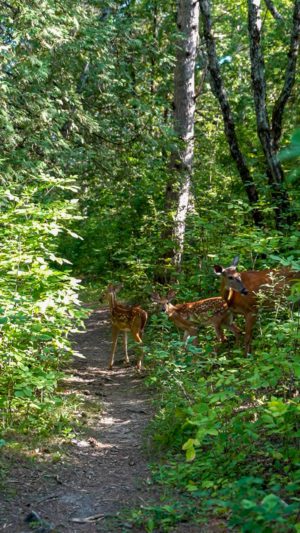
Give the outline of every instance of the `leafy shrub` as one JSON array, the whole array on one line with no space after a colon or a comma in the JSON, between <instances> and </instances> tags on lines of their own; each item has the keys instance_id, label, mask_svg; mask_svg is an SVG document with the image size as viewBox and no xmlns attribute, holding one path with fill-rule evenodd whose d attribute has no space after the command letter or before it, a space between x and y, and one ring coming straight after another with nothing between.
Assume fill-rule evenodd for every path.
<instances>
[{"instance_id":1,"label":"leafy shrub","mask_svg":"<svg viewBox=\"0 0 300 533\"><path fill-rule=\"evenodd\" d=\"M0 286L1 302L0 315L1 345L0 402L2 429L21 423L23 428L44 425L53 409L61 404L61 399L55 395L63 364L69 359L72 352L69 335L76 324L80 324L82 313L79 309L77 296L78 280L72 278L63 267L66 261L57 254L58 244L57 234L68 232L68 223L75 214L76 203L65 200L63 191L74 190L73 182L54 180L42 174L38 179L30 178L11 181L9 188L1 187L2 208L0 218L2 229L2 240L0 260Z\"/></svg>"},{"instance_id":2,"label":"leafy shrub","mask_svg":"<svg viewBox=\"0 0 300 533\"><path fill-rule=\"evenodd\" d=\"M154 319L150 335L153 339L149 355L153 362L154 368L148 383L159 391L159 409L152 426L154 434L153 446L159 457L167 457L165 465L154 465L154 479L168 488L164 510L168 504L173 509L168 519L159 517L158 508L145 511L148 521L152 516L155 526L181 520L182 513L191 521L200 521L208 515L228 518L228 524L246 532L255 530L262 533L273 531L295 531L299 502L300 476L297 443L299 436L299 403L297 393L299 382L299 315L297 311L290 312L287 301L279 303L274 312L262 312L255 335L255 353L245 359L240 349L233 344L221 347L215 353L213 335L207 330L199 335L200 342L199 347L190 345L186 351L173 327L163 319ZM175 490L177 495L177 505L181 505L181 513L177 514L172 506ZM165 525L163 530L168 531L171 526Z\"/></svg>"}]
</instances>

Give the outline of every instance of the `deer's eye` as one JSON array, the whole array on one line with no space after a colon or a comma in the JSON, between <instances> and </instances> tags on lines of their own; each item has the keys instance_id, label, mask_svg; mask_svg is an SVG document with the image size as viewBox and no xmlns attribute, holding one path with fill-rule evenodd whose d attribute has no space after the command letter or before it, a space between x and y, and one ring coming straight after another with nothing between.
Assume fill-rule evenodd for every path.
<instances>
[{"instance_id":1,"label":"deer's eye","mask_svg":"<svg viewBox=\"0 0 300 533\"><path fill-rule=\"evenodd\" d=\"M233 280L235 278L232 276L228 276L229 281L230 280Z\"/></svg>"}]
</instances>

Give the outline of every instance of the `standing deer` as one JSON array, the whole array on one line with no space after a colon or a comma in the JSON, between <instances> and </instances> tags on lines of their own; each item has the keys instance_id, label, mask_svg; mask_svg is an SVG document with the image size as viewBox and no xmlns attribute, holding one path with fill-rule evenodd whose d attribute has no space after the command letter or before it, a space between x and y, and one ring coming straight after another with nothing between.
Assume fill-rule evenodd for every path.
<instances>
[{"instance_id":1,"label":"standing deer","mask_svg":"<svg viewBox=\"0 0 300 533\"><path fill-rule=\"evenodd\" d=\"M247 271L239 273L236 269L239 259L237 255L230 266L225 268L219 265L214 265L214 270L216 274L222 277L221 288L221 295L227 303L230 310L235 314L240 314L244 316L246 321L245 330L245 355L251 352L251 348L253 329L256 322L260 302L259 294L260 290L264 298L263 306L270 307L274 306L275 300L275 295L284 294L289 287L291 282L300 277L300 272L291 271L289 268L283 268L278 270L268 269L260 271Z\"/></svg>"},{"instance_id":2,"label":"standing deer","mask_svg":"<svg viewBox=\"0 0 300 533\"><path fill-rule=\"evenodd\" d=\"M142 341L142 336L148 317L147 312L143 310L140 306L136 305L131 306L118 303L116 300L116 294L122 287L122 285L116 285L110 284L105 292L108 298L111 315L112 329L112 350L108 368L112 369L113 367L118 338L120 331L124 331L125 364L129 363L127 344L127 332L130 331L134 340L141 345ZM141 371L143 354L142 352L137 361L137 369Z\"/></svg>"},{"instance_id":3,"label":"standing deer","mask_svg":"<svg viewBox=\"0 0 300 533\"><path fill-rule=\"evenodd\" d=\"M213 326L219 343L226 341L222 328L226 325L233 333L237 339L241 331L236 325L232 323L232 317L227 304L223 298L219 297L210 298L192 302L174 305L170 302L176 294L175 290L170 290L165 298L161 297L158 293L153 293L151 299L156 303L161 304L161 308L175 324L178 328L184 330L184 340L187 341L190 336L196 336L200 326Z\"/></svg>"}]
</instances>

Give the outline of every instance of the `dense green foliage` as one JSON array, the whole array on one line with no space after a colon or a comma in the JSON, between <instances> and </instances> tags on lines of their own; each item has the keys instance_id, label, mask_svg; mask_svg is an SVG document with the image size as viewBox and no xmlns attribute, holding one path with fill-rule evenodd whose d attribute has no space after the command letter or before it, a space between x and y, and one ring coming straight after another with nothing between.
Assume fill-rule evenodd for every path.
<instances>
[{"instance_id":1,"label":"dense green foliage","mask_svg":"<svg viewBox=\"0 0 300 533\"><path fill-rule=\"evenodd\" d=\"M65 226L67 220L73 216L73 204L68 204L61 198L53 196L53 189L59 189L59 182L40 174L38 178L26 176L1 187L2 207L1 221L3 242L1 252L1 368L0 380L2 421L4 428L20 421L25 429L29 424L32 428L35 424L40 428L49 421L49 412L53 411L53 405L61 406L61 399L53 397L60 374L61 365L71 353L70 343L67 338L68 334L81 314L76 308L77 300L77 282L67 272L57 269L65 261L57 255L57 243L54 238ZM68 184L64 181L62 188L68 190Z\"/></svg>"},{"instance_id":2,"label":"dense green foliage","mask_svg":"<svg viewBox=\"0 0 300 533\"><path fill-rule=\"evenodd\" d=\"M201 39L197 67L197 100L192 204L187 220L185 249L180 273L165 254L172 244L161 237L173 214L165 210L165 189L168 178L170 154L178 141L174 136L172 110L176 30L176 3L164 0L108 2L61 0L23 1L15 0L2 4L0 97L1 179L0 318L1 340L0 408L2 429L45 431L60 419L62 402L57 390L62 371L71 354L70 335L83 316L78 305L78 278L97 289L112 281L123 281L129 300L148 302L151 291L169 277L177 281L178 302L219 294L211 266L217 261L227 265L235 255L241 254L241 269L274 267L280 263L299 270L299 131L294 132L299 120L299 91L294 90L285 111L281 156L294 224L276 230L271 191L265 171L265 159L257 136L250 75L246 3L213 1L217 50L224 82L233 111L239 141L259 193L264 226L254 227L248 201L236 168L230 156L218 102L212 94L207 74L204 80L205 56ZM167 458L167 466L154 466L155 478L173 493L173 502L146 511L148 531L172 528L176 521L200 519L212 513L244 531L295 531L299 484L297 383L299 379L299 312L280 302L272 315L263 313L255 334L254 354L244 359L241 348L231 345L214 354L214 339L207 330L200 339L200 348L190 346L188 354L167 319L153 314L146 338L146 365L152 366L149 384L157 388L157 417L153 424L154 448ZM291 1L281 0L278 5L284 21L275 20L267 10L264 14L264 44L269 112L280 92L284 76L291 24ZM145 521L138 512L134 519Z\"/></svg>"},{"instance_id":3,"label":"dense green foliage","mask_svg":"<svg viewBox=\"0 0 300 533\"><path fill-rule=\"evenodd\" d=\"M262 312L259 327L259 338L255 343L255 354L245 359L240 350L232 343L215 354L213 334L203 332L200 338L200 347L189 346L188 353L172 327L164 320L152 319L151 344L150 353L155 369L148 383L160 390L157 415L152 425L154 445L158 455L158 465L153 465L155 481L166 485L165 500L161 507L150 508L142 514L142 520L148 520L150 532L159 525L166 531L171 530L175 523L182 520L207 521L207 516L222 518L229 516L229 525L238 527L245 531L292 531L299 511L299 460L297 442L299 435L299 405L297 401L297 384L300 375L299 356L299 317L297 313L287 312L286 302L267 317Z\"/></svg>"},{"instance_id":4,"label":"dense green foliage","mask_svg":"<svg viewBox=\"0 0 300 533\"><path fill-rule=\"evenodd\" d=\"M98 22L99 32L104 41L100 50L96 45L92 55L94 62L82 93L82 104L89 113L98 116L97 137L85 136L85 151L93 141L93 159L89 156L90 166L84 174L84 193L81 199L81 209L88 218L82 221L80 231L85 240L73 244L72 258L79 272L105 278L115 278L117 270L133 289L138 277L140 285L151 284L169 265L163 264L164 251L170 249L170 243L161 241L161 235L168 221L165 209L165 186L168 174L170 153L175 142L171 106L173 98L173 77L175 53L172 45L176 37L174 21L175 6L146 2L130 3L121 10L114 8L106 20ZM233 245L237 252L252 243L254 265L257 247L266 254L270 251L255 244L255 236L249 235L252 231L251 211L234 163L231 158L223 130L223 122L218 103L212 94L208 76L202 84L202 69L205 64L201 45L197 71L197 84L199 91L197 98L194 175L193 179L194 209L190 211L183 271L192 262L194 272L200 260L206 260L207 254L229 255L233 235L240 233L243 238ZM216 32L222 36L217 41L224 82L233 111L240 144L260 194L260 206L263 211L266 225L262 233L271 236L274 229L273 206L265 170L264 156L257 137L250 76L246 6L242 5L225 5L216 3ZM268 93L268 106L270 110L281 90L289 40L288 31L283 32L280 24L267 15L265 38ZM283 146L287 143L298 120L297 114L290 110L298 108L298 94L295 90L286 111ZM287 180L292 210L299 210L299 191L294 180ZM101 91L94 83L98 62L105 73L101 78ZM282 3L286 28L290 25L290 3ZM293 234L292 228L287 228L287 235ZM277 45L274 53L274 33ZM285 163L285 169L289 171L289 163ZM238 25L239 33L232 31Z\"/></svg>"},{"instance_id":5,"label":"dense green foliage","mask_svg":"<svg viewBox=\"0 0 300 533\"><path fill-rule=\"evenodd\" d=\"M37 1L29 7L19 1L7 5L2 27L2 58L3 64L0 81L1 123L1 236L1 348L1 375L0 380L1 400L1 420L4 430L19 423L24 430L39 431L51 426L59 416L62 400L55 394L63 363L70 357L71 348L68 336L82 315L78 307L77 281L65 267L70 262L60 256L59 240L69 234L76 237L70 226L80 217L77 206L78 185L72 172L67 172L68 161L73 160L73 147L66 142L60 130L67 117L64 100L69 101L68 90L55 74L55 68L64 47L69 47L77 21L72 14L67 15L65 3L56 3L56 12L50 2L44 2L43 17L40 16L41 5Z\"/></svg>"}]
</instances>

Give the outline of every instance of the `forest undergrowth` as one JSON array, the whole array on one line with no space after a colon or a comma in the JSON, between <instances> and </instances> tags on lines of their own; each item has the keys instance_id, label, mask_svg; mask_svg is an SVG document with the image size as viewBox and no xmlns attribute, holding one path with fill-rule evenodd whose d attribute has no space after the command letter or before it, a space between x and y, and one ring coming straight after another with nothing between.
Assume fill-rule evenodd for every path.
<instances>
[{"instance_id":1,"label":"forest undergrowth","mask_svg":"<svg viewBox=\"0 0 300 533\"><path fill-rule=\"evenodd\" d=\"M171 531L177 521L194 521L204 524L208 516L226 519L229 527L244 532L276 532L299 531L299 412L298 389L300 373L299 356L299 313L278 309L266 317L262 312L256 333L254 352L247 357L243 356L241 348L235 345L232 339L216 353L213 334L201 334L200 347L189 344L187 349L165 317L153 315L148 336L148 359L152 367L148 383L157 393L155 418L150 429L156 459L152 464L154 480L164 487L173 502L137 513L135 518L138 522L148 520L148 531Z\"/></svg>"}]
</instances>

